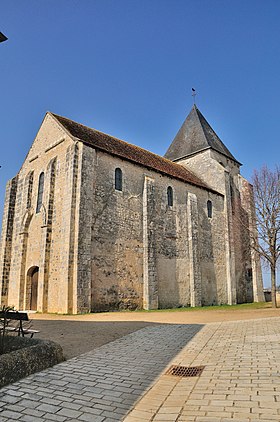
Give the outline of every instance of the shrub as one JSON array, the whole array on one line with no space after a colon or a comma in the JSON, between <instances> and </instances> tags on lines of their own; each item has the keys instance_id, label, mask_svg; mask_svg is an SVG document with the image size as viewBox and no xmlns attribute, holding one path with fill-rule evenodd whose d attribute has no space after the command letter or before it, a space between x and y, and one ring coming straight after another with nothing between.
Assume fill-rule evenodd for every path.
<instances>
[{"instance_id":1,"label":"shrub","mask_svg":"<svg viewBox=\"0 0 280 422\"><path fill-rule=\"evenodd\" d=\"M5 351L5 347L7 332L7 327L8 323L7 314L9 311L14 310L14 308L8 306L2 305L4 306L0 307L0 355L4 353Z\"/></svg>"}]
</instances>

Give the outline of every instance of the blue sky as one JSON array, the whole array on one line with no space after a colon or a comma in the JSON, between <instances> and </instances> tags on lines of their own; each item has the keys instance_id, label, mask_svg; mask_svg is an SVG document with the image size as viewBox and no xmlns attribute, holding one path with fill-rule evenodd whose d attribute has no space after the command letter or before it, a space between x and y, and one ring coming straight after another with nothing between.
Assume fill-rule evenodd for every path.
<instances>
[{"instance_id":1,"label":"blue sky","mask_svg":"<svg viewBox=\"0 0 280 422\"><path fill-rule=\"evenodd\" d=\"M279 0L140 0L10 0L1 3L0 30L10 39L0 45L0 96L0 137L1 141L0 174L0 216L2 212L6 182L17 173L34 138L46 111L49 110L118 137L161 155L165 152L192 106L191 87L197 90L197 105L213 128L236 158L243 163L242 174L250 179L253 169L266 164L271 168L279 162L280 113L278 104L280 95L280 4Z\"/></svg>"}]
</instances>

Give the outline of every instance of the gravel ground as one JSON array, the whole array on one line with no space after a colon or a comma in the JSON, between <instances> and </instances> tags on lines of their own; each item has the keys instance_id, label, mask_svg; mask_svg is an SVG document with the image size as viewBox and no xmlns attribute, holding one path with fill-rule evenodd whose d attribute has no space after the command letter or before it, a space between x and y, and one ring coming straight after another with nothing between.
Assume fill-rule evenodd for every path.
<instances>
[{"instance_id":1,"label":"gravel ground","mask_svg":"<svg viewBox=\"0 0 280 422\"><path fill-rule=\"evenodd\" d=\"M203 324L215 322L245 320L280 316L280 308L276 309L267 308L261 309L214 309L206 309L190 311L171 311L149 312L111 312L73 316L69 315L39 314L30 314L30 317L33 321L33 328L41 331L36 337L54 341L62 345L66 359L82 354L147 326L158 324Z\"/></svg>"}]
</instances>

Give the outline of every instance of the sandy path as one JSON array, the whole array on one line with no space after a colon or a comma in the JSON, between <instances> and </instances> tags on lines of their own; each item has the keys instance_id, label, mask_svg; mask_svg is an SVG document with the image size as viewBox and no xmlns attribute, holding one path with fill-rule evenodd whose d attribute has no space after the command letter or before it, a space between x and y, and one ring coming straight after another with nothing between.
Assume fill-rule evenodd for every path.
<instances>
[{"instance_id":1,"label":"sandy path","mask_svg":"<svg viewBox=\"0 0 280 422\"><path fill-rule=\"evenodd\" d=\"M212 310L206 309L190 311L172 311L150 312L113 312L81 315L77 315L31 314L30 317L33 321L33 328L40 330L40 334L35 337L49 339L58 342L63 348L66 358L69 358L86 352L149 325L158 324L202 324L214 322L242 320L265 318L280 316L280 309L273 309L269 308L259 309L233 309L219 310L216 308Z\"/></svg>"}]
</instances>

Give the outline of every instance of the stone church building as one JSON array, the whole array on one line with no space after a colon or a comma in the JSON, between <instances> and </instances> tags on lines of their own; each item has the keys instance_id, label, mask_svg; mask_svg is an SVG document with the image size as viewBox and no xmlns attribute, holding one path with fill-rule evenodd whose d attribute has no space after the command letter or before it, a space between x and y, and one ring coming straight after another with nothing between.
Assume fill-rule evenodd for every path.
<instances>
[{"instance_id":1,"label":"stone church building","mask_svg":"<svg viewBox=\"0 0 280 422\"><path fill-rule=\"evenodd\" d=\"M76 313L114 309L152 309L172 307L243 303L263 300L262 279L259 259L251 247L250 236L255 234L252 187L240 174L240 164L215 133L196 106L194 106L163 157L63 117L48 112L18 174L7 185L2 228L0 256L0 290L1 304L14 305L17 309L36 310L43 312Z\"/></svg>"}]
</instances>

